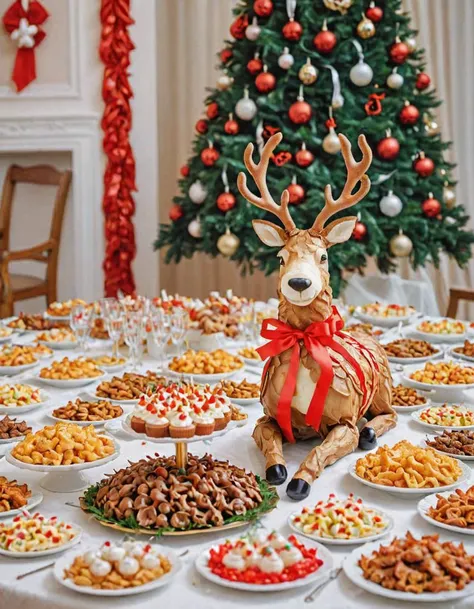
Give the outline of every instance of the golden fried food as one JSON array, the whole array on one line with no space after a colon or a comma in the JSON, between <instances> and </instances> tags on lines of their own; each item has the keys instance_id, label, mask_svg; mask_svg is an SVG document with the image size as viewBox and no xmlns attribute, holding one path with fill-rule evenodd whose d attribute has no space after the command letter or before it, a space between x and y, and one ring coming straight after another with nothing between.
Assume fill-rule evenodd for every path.
<instances>
[{"instance_id":1,"label":"golden fried food","mask_svg":"<svg viewBox=\"0 0 474 609\"><path fill-rule=\"evenodd\" d=\"M436 495L438 500L435 506L430 506L427 511L427 515L437 521L447 525L470 529L474 529L474 486L470 486L465 492L458 488L447 497L440 494Z\"/></svg>"},{"instance_id":2,"label":"golden fried food","mask_svg":"<svg viewBox=\"0 0 474 609\"><path fill-rule=\"evenodd\" d=\"M424 333L445 335L464 334L466 328L463 322L452 319L444 319L437 321L423 321L417 326L417 330Z\"/></svg>"},{"instance_id":3,"label":"golden fried food","mask_svg":"<svg viewBox=\"0 0 474 609\"><path fill-rule=\"evenodd\" d=\"M398 339L382 346L388 357L405 358L418 358L427 357L439 353L439 350L426 341L411 339Z\"/></svg>"},{"instance_id":4,"label":"golden fried food","mask_svg":"<svg viewBox=\"0 0 474 609\"><path fill-rule=\"evenodd\" d=\"M460 354L464 355L468 357L473 357L474 359L474 342L471 342L467 340L465 340L463 346L457 347L454 348L453 351Z\"/></svg>"},{"instance_id":5,"label":"golden fried food","mask_svg":"<svg viewBox=\"0 0 474 609\"><path fill-rule=\"evenodd\" d=\"M38 361L32 348L28 346L11 346L7 345L2 347L0 350L0 366L21 366L35 363Z\"/></svg>"},{"instance_id":6,"label":"golden fried food","mask_svg":"<svg viewBox=\"0 0 474 609\"><path fill-rule=\"evenodd\" d=\"M409 407L417 405L422 405L427 403L426 397L418 393L414 388L406 387L402 385L399 385L392 388L392 406L402 407L404 406Z\"/></svg>"},{"instance_id":7,"label":"golden fried food","mask_svg":"<svg viewBox=\"0 0 474 609\"><path fill-rule=\"evenodd\" d=\"M173 358L169 365L169 369L177 373L196 374L218 374L231 372L239 369L243 367L243 361L239 358L223 350L219 349L211 352L188 350L180 357Z\"/></svg>"},{"instance_id":8,"label":"golden fried food","mask_svg":"<svg viewBox=\"0 0 474 609\"><path fill-rule=\"evenodd\" d=\"M115 447L111 438L97 434L93 426L82 427L74 424L61 422L53 426L47 426L33 434L28 434L25 439L16 445L12 450L12 454L16 459L29 464L58 466L93 462L115 453Z\"/></svg>"},{"instance_id":9,"label":"golden fried food","mask_svg":"<svg viewBox=\"0 0 474 609\"><path fill-rule=\"evenodd\" d=\"M76 337L73 331L69 328L55 328L39 333L36 337L36 341L52 343L76 342Z\"/></svg>"},{"instance_id":10,"label":"golden fried food","mask_svg":"<svg viewBox=\"0 0 474 609\"><path fill-rule=\"evenodd\" d=\"M7 415L0 420L0 439L5 439L15 438L23 436L32 431L32 428L27 425L26 421L19 421L15 418L11 418Z\"/></svg>"},{"instance_id":11,"label":"golden fried food","mask_svg":"<svg viewBox=\"0 0 474 609\"><path fill-rule=\"evenodd\" d=\"M10 321L7 325L10 328L18 330L39 331L62 327L68 327L67 322L48 320L50 319L45 318L40 314L29 315L29 314L20 313L19 316Z\"/></svg>"},{"instance_id":12,"label":"golden fried food","mask_svg":"<svg viewBox=\"0 0 474 609\"><path fill-rule=\"evenodd\" d=\"M19 485L16 480L8 480L5 476L0 476L0 512L5 512L17 509L22 508L27 504L28 500L31 496L31 492L27 484Z\"/></svg>"},{"instance_id":13,"label":"golden fried food","mask_svg":"<svg viewBox=\"0 0 474 609\"><path fill-rule=\"evenodd\" d=\"M113 419L119 417L124 413L121 407L104 400L96 402L92 402L82 401L79 397L74 401L69 401L66 406L55 409L52 413L53 417L71 421L103 421Z\"/></svg>"},{"instance_id":14,"label":"golden fried food","mask_svg":"<svg viewBox=\"0 0 474 609\"><path fill-rule=\"evenodd\" d=\"M66 357L59 361L52 362L51 366L46 368L42 368L39 374L40 378L60 380L67 380L89 378L95 378L103 375L105 373L95 365L83 357L72 360Z\"/></svg>"},{"instance_id":15,"label":"golden fried food","mask_svg":"<svg viewBox=\"0 0 474 609\"><path fill-rule=\"evenodd\" d=\"M260 398L260 385L256 383L252 383L244 379L240 382L232 381L222 381L219 386L224 390L225 394L230 398L243 399L256 398Z\"/></svg>"},{"instance_id":16,"label":"golden fried food","mask_svg":"<svg viewBox=\"0 0 474 609\"><path fill-rule=\"evenodd\" d=\"M88 358L88 361L93 363L98 366L101 367L101 366L106 367L118 366L126 363L127 359L121 356L117 357L110 355L99 355L99 356Z\"/></svg>"},{"instance_id":17,"label":"golden fried food","mask_svg":"<svg viewBox=\"0 0 474 609\"><path fill-rule=\"evenodd\" d=\"M474 431L470 430L444 430L442 434L434 436L432 439L426 439L425 441L427 445L439 451L454 455L469 456L474 456Z\"/></svg>"},{"instance_id":18,"label":"golden fried food","mask_svg":"<svg viewBox=\"0 0 474 609\"><path fill-rule=\"evenodd\" d=\"M382 545L369 556L361 555L358 564L362 571L364 578L382 586L387 589L418 594L423 592L438 593L445 591L461 590L474 579L474 556L468 555L463 545L450 542L440 542L438 535L424 536L420 539L415 539L409 531L404 538L395 538L390 544Z\"/></svg>"},{"instance_id":19,"label":"golden fried food","mask_svg":"<svg viewBox=\"0 0 474 609\"><path fill-rule=\"evenodd\" d=\"M357 476L372 483L390 487L405 488L436 488L452 484L461 477L463 472L457 460L441 454L430 448L424 448L412 445L409 441L403 440L390 448L386 445L379 447L376 452L369 453L364 457L357 460L355 470Z\"/></svg>"},{"instance_id":20,"label":"golden fried food","mask_svg":"<svg viewBox=\"0 0 474 609\"><path fill-rule=\"evenodd\" d=\"M261 361L261 358L259 354L255 348L250 347L246 347L239 350L238 353L241 357L257 361Z\"/></svg>"},{"instance_id":21,"label":"golden fried food","mask_svg":"<svg viewBox=\"0 0 474 609\"><path fill-rule=\"evenodd\" d=\"M29 348L35 357L42 358L46 358L50 357L53 353L53 350L49 347L43 344L39 343L29 346L24 348Z\"/></svg>"},{"instance_id":22,"label":"golden fried food","mask_svg":"<svg viewBox=\"0 0 474 609\"><path fill-rule=\"evenodd\" d=\"M48 307L46 311L48 315L55 317L68 317L71 313L73 307L79 305L86 305L85 301L79 298L78 298L60 302L52 302Z\"/></svg>"},{"instance_id":23,"label":"golden fried food","mask_svg":"<svg viewBox=\"0 0 474 609\"><path fill-rule=\"evenodd\" d=\"M423 369L417 370L410 375L410 378L416 381L432 385L451 385L474 384L474 368L460 365L451 361L449 362L441 362L435 363L427 362Z\"/></svg>"},{"instance_id":24,"label":"golden fried food","mask_svg":"<svg viewBox=\"0 0 474 609\"><path fill-rule=\"evenodd\" d=\"M104 381L98 385L96 392L96 396L103 398L107 398L115 400L133 400L137 399L143 394L150 394L156 391L159 386L168 384L167 378L159 376L152 372L148 371L145 375L134 373L125 373L120 377L114 375L110 381Z\"/></svg>"}]
</instances>

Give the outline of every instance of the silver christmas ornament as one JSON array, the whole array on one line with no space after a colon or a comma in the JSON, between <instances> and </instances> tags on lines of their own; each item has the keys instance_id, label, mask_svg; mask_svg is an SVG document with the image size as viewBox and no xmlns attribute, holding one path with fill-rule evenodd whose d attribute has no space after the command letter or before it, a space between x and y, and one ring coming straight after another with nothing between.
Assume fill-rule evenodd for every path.
<instances>
[{"instance_id":1,"label":"silver christmas ornament","mask_svg":"<svg viewBox=\"0 0 474 609\"><path fill-rule=\"evenodd\" d=\"M200 218L196 218L190 222L188 226L188 231L191 236L195 238L200 238L202 235L202 230L201 223L199 219Z\"/></svg>"},{"instance_id":2,"label":"silver christmas ornament","mask_svg":"<svg viewBox=\"0 0 474 609\"><path fill-rule=\"evenodd\" d=\"M188 193L190 198L192 202L199 205L204 202L208 194L206 189L201 182L197 179L190 187Z\"/></svg>"},{"instance_id":3,"label":"silver christmas ornament","mask_svg":"<svg viewBox=\"0 0 474 609\"><path fill-rule=\"evenodd\" d=\"M359 87L367 86L372 81L373 75L373 71L371 67L361 58L358 63L353 66L350 71L350 78L352 83Z\"/></svg>"},{"instance_id":4,"label":"silver christmas ornament","mask_svg":"<svg viewBox=\"0 0 474 609\"><path fill-rule=\"evenodd\" d=\"M282 53L279 57L278 60L278 64L281 69L288 70L292 67L294 63L294 59L293 55L289 52L289 48L285 47Z\"/></svg>"},{"instance_id":5,"label":"silver christmas ornament","mask_svg":"<svg viewBox=\"0 0 474 609\"><path fill-rule=\"evenodd\" d=\"M381 212L386 216L390 217L394 217L398 215L402 210L403 206L402 202L398 196L389 191L380 201L379 206Z\"/></svg>"},{"instance_id":6,"label":"silver christmas ornament","mask_svg":"<svg viewBox=\"0 0 474 609\"><path fill-rule=\"evenodd\" d=\"M251 24L248 25L245 31L245 35L248 40L252 41L256 41L259 37L261 32L261 28L258 25L257 19L258 18L254 17Z\"/></svg>"},{"instance_id":7,"label":"silver christmas ornament","mask_svg":"<svg viewBox=\"0 0 474 609\"><path fill-rule=\"evenodd\" d=\"M325 137L322 142L323 150L329 154L336 154L340 151L341 147L339 139L333 127L330 127L329 132Z\"/></svg>"},{"instance_id":8,"label":"silver christmas ornament","mask_svg":"<svg viewBox=\"0 0 474 609\"><path fill-rule=\"evenodd\" d=\"M395 90L399 89L403 86L404 82L404 79L402 75L397 72L397 68L394 68L394 69L387 79L387 86Z\"/></svg>"},{"instance_id":9,"label":"silver christmas ornament","mask_svg":"<svg viewBox=\"0 0 474 609\"><path fill-rule=\"evenodd\" d=\"M254 118L257 112L257 107L255 103L249 96L248 89L244 89L244 97L239 100L236 104L235 109L235 113L241 120L250 121Z\"/></svg>"}]
</instances>

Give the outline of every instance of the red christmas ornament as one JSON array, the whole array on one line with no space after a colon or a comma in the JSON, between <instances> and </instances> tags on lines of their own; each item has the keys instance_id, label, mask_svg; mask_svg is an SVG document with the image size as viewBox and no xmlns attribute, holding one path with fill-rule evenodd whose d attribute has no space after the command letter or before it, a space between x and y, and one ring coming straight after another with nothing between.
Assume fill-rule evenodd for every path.
<instances>
[{"instance_id":1,"label":"red christmas ornament","mask_svg":"<svg viewBox=\"0 0 474 609\"><path fill-rule=\"evenodd\" d=\"M272 14L273 10L273 2L270 0L255 0L253 5L253 9L257 16L264 18L268 17Z\"/></svg>"},{"instance_id":2,"label":"red christmas ornament","mask_svg":"<svg viewBox=\"0 0 474 609\"><path fill-rule=\"evenodd\" d=\"M390 46L389 53L390 59L395 63L399 65L404 63L409 55L410 51L409 47L404 42L398 41Z\"/></svg>"},{"instance_id":3,"label":"red christmas ornament","mask_svg":"<svg viewBox=\"0 0 474 609\"><path fill-rule=\"evenodd\" d=\"M287 188L289 195L289 203L296 205L302 203L305 197L305 189L299 184L292 182Z\"/></svg>"},{"instance_id":4,"label":"red christmas ornament","mask_svg":"<svg viewBox=\"0 0 474 609\"><path fill-rule=\"evenodd\" d=\"M435 170L435 165L432 159L428 157L427 158L422 151L419 156L413 163L413 168L416 173L421 177L425 178L431 176Z\"/></svg>"},{"instance_id":5,"label":"red christmas ornament","mask_svg":"<svg viewBox=\"0 0 474 609\"><path fill-rule=\"evenodd\" d=\"M221 211L226 212L233 208L236 203L236 198L232 193L228 192L223 192L218 196L217 201L217 206Z\"/></svg>"},{"instance_id":6,"label":"red christmas ornament","mask_svg":"<svg viewBox=\"0 0 474 609\"><path fill-rule=\"evenodd\" d=\"M257 57L252 58L247 64L247 69L251 75L255 76L256 75L262 71L263 67L263 62Z\"/></svg>"},{"instance_id":7,"label":"red christmas ornament","mask_svg":"<svg viewBox=\"0 0 474 609\"><path fill-rule=\"evenodd\" d=\"M183 165L180 169L180 173L183 177L187 177L189 175L190 171L188 165Z\"/></svg>"},{"instance_id":8,"label":"red christmas ornament","mask_svg":"<svg viewBox=\"0 0 474 609\"><path fill-rule=\"evenodd\" d=\"M313 43L318 52L324 54L330 54L335 47L337 43L337 39L336 35L328 29L325 21L320 32L313 38Z\"/></svg>"},{"instance_id":9,"label":"red christmas ornament","mask_svg":"<svg viewBox=\"0 0 474 609\"><path fill-rule=\"evenodd\" d=\"M292 160L292 156L291 152L287 151L280 151L272 156L273 163L277 166L282 166L291 161Z\"/></svg>"},{"instance_id":10,"label":"red christmas ornament","mask_svg":"<svg viewBox=\"0 0 474 609\"><path fill-rule=\"evenodd\" d=\"M208 123L205 119L200 119L196 122L195 127L196 131L200 134L204 134L207 133L208 129Z\"/></svg>"},{"instance_id":11,"label":"red christmas ornament","mask_svg":"<svg viewBox=\"0 0 474 609\"><path fill-rule=\"evenodd\" d=\"M239 125L237 121L233 119L229 118L224 125L224 130L226 134L231 135L235 135L239 133Z\"/></svg>"},{"instance_id":12,"label":"red christmas ornament","mask_svg":"<svg viewBox=\"0 0 474 609\"><path fill-rule=\"evenodd\" d=\"M397 158L400 151L400 145L397 139L391 136L387 136L378 142L377 147L377 154L382 160L391 161Z\"/></svg>"},{"instance_id":13,"label":"red christmas ornament","mask_svg":"<svg viewBox=\"0 0 474 609\"><path fill-rule=\"evenodd\" d=\"M282 30L283 37L287 40L292 42L299 41L303 33L303 29L300 23L296 21L290 19L284 26Z\"/></svg>"},{"instance_id":14,"label":"red christmas ornament","mask_svg":"<svg viewBox=\"0 0 474 609\"><path fill-rule=\"evenodd\" d=\"M232 23L229 30L231 35L236 39L239 40L243 39L245 36L245 31L249 23L247 14L242 14Z\"/></svg>"},{"instance_id":15,"label":"red christmas ornament","mask_svg":"<svg viewBox=\"0 0 474 609\"><path fill-rule=\"evenodd\" d=\"M300 150L299 149L295 155L296 164L301 167L307 167L312 164L314 160L314 156L311 151L307 150L304 142Z\"/></svg>"},{"instance_id":16,"label":"red christmas ornament","mask_svg":"<svg viewBox=\"0 0 474 609\"><path fill-rule=\"evenodd\" d=\"M357 221L354 228L352 235L352 236L355 240L360 241L367 235L367 229L366 225L361 222Z\"/></svg>"},{"instance_id":17,"label":"red christmas ornament","mask_svg":"<svg viewBox=\"0 0 474 609\"><path fill-rule=\"evenodd\" d=\"M263 71L258 75L255 80L255 85L258 91L262 93L267 93L271 91L275 88L276 84L276 79L274 75L266 71L266 66Z\"/></svg>"},{"instance_id":18,"label":"red christmas ornament","mask_svg":"<svg viewBox=\"0 0 474 609\"><path fill-rule=\"evenodd\" d=\"M378 6L375 6L373 2L366 11L366 17L375 23L377 23L381 21L383 17L384 13L382 8Z\"/></svg>"},{"instance_id":19,"label":"red christmas ornament","mask_svg":"<svg viewBox=\"0 0 474 609\"><path fill-rule=\"evenodd\" d=\"M173 204L170 209L169 214L169 216L170 220L175 221L179 220L183 216L183 212L182 207L178 204Z\"/></svg>"},{"instance_id":20,"label":"red christmas ornament","mask_svg":"<svg viewBox=\"0 0 474 609\"><path fill-rule=\"evenodd\" d=\"M441 204L437 199L433 197L432 193L429 193L429 197L425 200L423 202L421 206L423 212L427 217L432 218L437 216L441 211Z\"/></svg>"},{"instance_id":21,"label":"red christmas ornament","mask_svg":"<svg viewBox=\"0 0 474 609\"><path fill-rule=\"evenodd\" d=\"M212 102L207 106L206 113L209 119L214 119L218 116L219 112L219 107L217 103L216 102Z\"/></svg>"},{"instance_id":22,"label":"red christmas ornament","mask_svg":"<svg viewBox=\"0 0 474 609\"><path fill-rule=\"evenodd\" d=\"M200 157L204 165L208 167L213 166L220 156L219 152L211 145L201 151Z\"/></svg>"},{"instance_id":23,"label":"red christmas ornament","mask_svg":"<svg viewBox=\"0 0 474 609\"><path fill-rule=\"evenodd\" d=\"M233 54L232 50L229 48L225 48L221 50L220 54L220 58L223 63L226 63L232 58Z\"/></svg>"},{"instance_id":24,"label":"red christmas ornament","mask_svg":"<svg viewBox=\"0 0 474 609\"><path fill-rule=\"evenodd\" d=\"M288 114L291 121L296 124L304 124L308 122L311 118L312 114L312 110L310 105L302 99L297 99L299 100L295 102L289 107Z\"/></svg>"},{"instance_id":25,"label":"red christmas ornament","mask_svg":"<svg viewBox=\"0 0 474 609\"><path fill-rule=\"evenodd\" d=\"M416 83L415 87L419 90L423 90L430 86L431 82L431 79L429 75L425 73L422 72L417 75Z\"/></svg>"},{"instance_id":26,"label":"red christmas ornament","mask_svg":"<svg viewBox=\"0 0 474 609\"><path fill-rule=\"evenodd\" d=\"M407 102L406 102L404 107L400 112L399 117L402 124L407 125L412 125L416 124L420 117L420 113L417 107Z\"/></svg>"}]
</instances>

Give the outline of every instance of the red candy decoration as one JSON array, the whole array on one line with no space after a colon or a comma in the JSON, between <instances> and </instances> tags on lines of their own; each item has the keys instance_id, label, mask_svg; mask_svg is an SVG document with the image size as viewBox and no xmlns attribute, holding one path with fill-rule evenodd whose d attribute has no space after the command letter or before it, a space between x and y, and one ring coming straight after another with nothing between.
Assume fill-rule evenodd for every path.
<instances>
[{"instance_id":1,"label":"red candy decoration","mask_svg":"<svg viewBox=\"0 0 474 609\"><path fill-rule=\"evenodd\" d=\"M247 64L247 69L251 75L255 76L256 75L263 70L263 62L257 57L252 58Z\"/></svg>"},{"instance_id":2,"label":"red candy decoration","mask_svg":"<svg viewBox=\"0 0 474 609\"><path fill-rule=\"evenodd\" d=\"M211 146L204 148L201 152L200 157L204 165L208 167L213 166L220 156L219 152L211 145Z\"/></svg>"},{"instance_id":3,"label":"red candy decoration","mask_svg":"<svg viewBox=\"0 0 474 609\"><path fill-rule=\"evenodd\" d=\"M379 157L383 160L391 161L397 158L400 151L400 145L397 139L393 137L389 136L384 138L378 142L377 147L377 153Z\"/></svg>"},{"instance_id":4,"label":"red candy decoration","mask_svg":"<svg viewBox=\"0 0 474 609\"><path fill-rule=\"evenodd\" d=\"M221 50L220 54L220 58L223 63L227 63L233 56L233 53L231 49L229 48L225 48Z\"/></svg>"},{"instance_id":5,"label":"red candy decoration","mask_svg":"<svg viewBox=\"0 0 474 609\"><path fill-rule=\"evenodd\" d=\"M169 213L169 217L172 221L176 221L180 219L183 215L183 211L181 206L178 204L173 204L170 209Z\"/></svg>"},{"instance_id":6,"label":"red candy decoration","mask_svg":"<svg viewBox=\"0 0 474 609\"><path fill-rule=\"evenodd\" d=\"M228 192L222 192L218 197L216 202L218 207L220 211L226 212L233 208L236 203L236 198L232 193Z\"/></svg>"},{"instance_id":7,"label":"red candy decoration","mask_svg":"<svg viewBox=\"0 0 474 609\"><path fill-rule=\"evenodd\" d=\"M417 75L417 77L415 85L418 90L423 90L430 86L431 82L431 79L429 75L425 73L422 72Z\"/></svg>"},{"instance_id":8,"label":"red candy decoration","mask_svg":"<svg viewBox=\"0 0 474 609\"><path fill-rule=\"evenodd\" d=\"M218 102L212 102L207 106L206 113L209 119L214 119L218 116L219 112L219 107L217 103Z\"/></svg>"},{"instance_id":9,"label":"red candy decoration","mask_svg":"<svg viewBox=\"0 0 474 609\"><path fill-rule=\"evenodd\" d=\"M183 177L187 177L189 175L190 171L189 166L185 165L183 165L180 169L180 173Z\"/></svg>"},{"instance_id":10,"label":"red candy decoration","mask_svg":"<svg viewBox=\"0 0 474 609\"><path fill-rule=\"evenodd\" d=\"M235 135L239 133L239 125L237 121L233 119L228 119L224 125L224 130L226 134L231 135Z\"/></svg>"},{"instance_id":11,"label":"red candy decoration","mask_svg":"<svg viewBox=\"0 0 474 609\"><path fill-rule=\"evenodd\" d=\"M308 103L303 100L298 100L291 105L288 112L289 117L292 122L296 124L305 124L310 120L312 115L312 111L311 107Z\"/></svg>"},{"instance_id":12,"label":"red candy decoration","mask_svg":"<svg viewBox=\"0 0 474 609\"><path fill-rule=\"evenodd\" d=\"M366 225L361 222L357 221L355 225L352 235L352 236L355 240L360 241L367 235L367 229Z\"/></svg>"},{"instance_id":13,"label":"red candy decoration","mask_svg":"<svg viewBox=\"0 0 474 609\"><path fill-rule=\"evenodd\" d=\"M383 17L384 13L382 8L371 3L369 7L366 11L366 17L375 23L377 23L381 21Z\"/></svg>"},{"instance_id":14,"label":"red candy decoration","mask_svg":"<svg viewBox=\"0 0 474 609\"><path fill-rule=\"evenodd\" d=\"M399 115L400 120L402 124L407 125L412 125L416 124L420 117L420 113L418 109L413 105L408 103L404 106Z\"/></svg>"},{"instance_id":15,"label":"red candy decoration","mask_svg":"<svg viewBox=\"0 0 474 609\"><path fill-rule=\"evenodd\" d=\"M296 205L302 203L305 197L305 189L299 184L295 183L291 183L287 188L289 195L289 203Z\"/></svg>"},{"instance_id":16,"label":"red candy decoration","mask_svg":"<svg viewBox=\"0 0 474 609\"><path fill-rule=\"evenodd\" d=\"M247 14L242 14L232 23L229 30L231 35L238 40L242 40L245 36L245 31L249 23Z\"/></svg>"},{"instance_id":17,"label":"red candy decoration","mask_svg":"<svg viewBox=\"0 0 474 609\"><path fill-rule=\"evenodd\" d=\"M416 173L421 177L425 178L431 176L435 170L435 165L432 159L425 156L422 151L419 156L413 163L413 168Z\"/></svg>"},{"instance_id":18,"label":"red candy decoration","mask_svg":"<svg viewBox=\"0 0 474 609\"><path fill-rule=\"evenodd\" d=\"M273 4L272 0L255 0L253 5L253 9L257 16L264 18L268 17L272 14L273 10Z\"/></svg>"},{"instance_id":19,"label":"red candy decoration","mask_svg":"<svg viewBox=\"0 0 474 609\"><path fill-rule=\"evenodd\" d=\"M207 121L203 119L199 119L195 124L195 128L198 133L203 134L207 133L208 129L208 123Z\"/></svg>"},{"instance_id":20,"label":"red candy decoration","mask_svg":"<svg viewBox=\"0 0 474 609\"><path fill-rule=\"evenodd\" d=\"M299 41L303 33L303 29L300 23L293 20L291 20L286 23L282 29L283 36L286 40L294 42Z\"/></svg>"},{"instance_id":21,"label":"red candy decoration","mask_svg":"<svg viewBox=\"0 0 474 609\"><path fill-rule=\"evenodd\" d=\"M441 204L437 199L432 196L431 192L430 195L422 204L422 210L425 215L430 218L435 217L441 212Z\"/></svg>"},{"instance_id":22,"label":"red candy decoration","mask_svg":"<svg viewBox=\"0 0 474 609\"><path fill-rule=\"evenodd\" d=\"M399 65L404 63L409 55L410 51L409 47L403 42L395 42L390 48L389 53L391 60L395 63Z\"/></svg>"},{"instance_id":23,"label":"red candy decoration","mask_svg":"<svg viewBox=\"0 0 474 609\"><path fill-rule=\"evenodd\" d=\"M276 79L274 75L268 72L264 71L256 77L255 83L257 90L262 93L267 93L271 91L275 88L276 84Z\"/></svg>"}]
</instances>

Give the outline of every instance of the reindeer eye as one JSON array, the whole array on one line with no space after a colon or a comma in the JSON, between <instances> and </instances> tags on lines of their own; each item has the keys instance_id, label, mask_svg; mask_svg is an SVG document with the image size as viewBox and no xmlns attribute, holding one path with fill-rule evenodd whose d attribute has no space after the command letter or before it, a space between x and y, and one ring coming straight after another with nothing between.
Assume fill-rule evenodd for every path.
<instances>
[{"instance_id":1,"label":"reindeer eye","mask_svg":"<svg viewBox=\"0 0 474 609\"><path fill-rule=\"evenodd\" d=\"M322 254L320 260L320 262L324 262L327 261L327 254Z\"/></svg>"}]
</instances>

